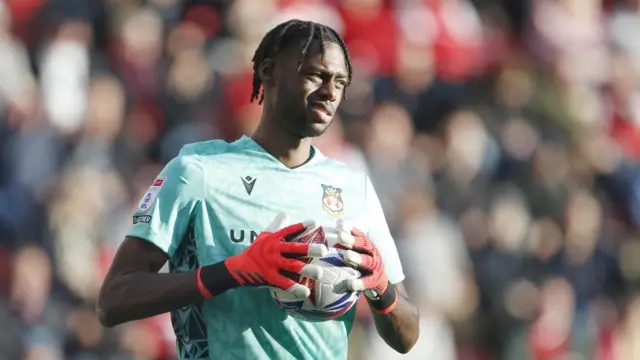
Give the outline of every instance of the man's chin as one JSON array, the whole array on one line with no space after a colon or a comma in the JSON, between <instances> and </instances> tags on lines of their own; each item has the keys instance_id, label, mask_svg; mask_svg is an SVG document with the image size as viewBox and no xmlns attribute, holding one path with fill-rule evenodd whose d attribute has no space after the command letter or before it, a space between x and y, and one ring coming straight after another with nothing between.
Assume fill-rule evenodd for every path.
<instances>
[{"instance_id":1,"label":"man's chin","mask_svg":"<svg viewBox=\"0 0 640 360\"><path fill-rule=\"evenodd\" d=\"M322 135L327 130L330 125L330 123L311 123L307 129L307 136L305 137L317 137Z\"/></svg>"},{"instance_id":2,"label":"man's chin","mask_svg":"<svg viewBox=\"0 0 640 360\"><path fill-rule=\"evenodd\" d=\"M299 138L312 138L320 136L327 130L331 123L321 122L309 122L302 128L297 129L293 128L289 128L288 132L293 135Z\"/></svg>"}]
</instances>

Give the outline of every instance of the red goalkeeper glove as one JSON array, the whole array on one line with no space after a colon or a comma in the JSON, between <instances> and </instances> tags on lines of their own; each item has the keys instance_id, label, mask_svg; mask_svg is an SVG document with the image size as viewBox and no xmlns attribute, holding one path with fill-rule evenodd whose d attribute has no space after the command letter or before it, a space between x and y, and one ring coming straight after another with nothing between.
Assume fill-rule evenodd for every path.
<instances>
[{"instance_id":1,"label":"red goalkeeper glove","mask_svg":"<svg viewBox=\"0 0 640 360\"><path fill-rule=\"evenodd\" d=\"M343 257L346 263L361 272L363 276L357 279L349 279L344 284L347 291L361 291L367 297L372 308L378 312L385 314L393 310L397 303L397 295L394 287L388 280L380 252L366 234L342 221L338 221L335 239L338 248L344 248Z\"/></svg>"},{"instance_id":2,"label":"red goalkeeper glove","mask_svg":"<svg viewBox=\"0 0 640 360\"><path fill-rule=\"evenodd\" d=\"M291 293L296 297L304 298L309 296L311 290L285 276L286 273L296 273L314 279L320 279L322 275L322 270L319 266L308 264L295 258L308 257L322 257L328 253L328 249L322 244L310 244L290 242L286 241L302 233L308 228L314 226L312 222L297 223L280 229L289 219L285 214L280 214L269 227L256 238L254 242L241 253L230 257L220 263L200 268L198 279L201 294L208 299L229 289L244 286L270 286L280 288Z\"/></svg>"}]
</instances>

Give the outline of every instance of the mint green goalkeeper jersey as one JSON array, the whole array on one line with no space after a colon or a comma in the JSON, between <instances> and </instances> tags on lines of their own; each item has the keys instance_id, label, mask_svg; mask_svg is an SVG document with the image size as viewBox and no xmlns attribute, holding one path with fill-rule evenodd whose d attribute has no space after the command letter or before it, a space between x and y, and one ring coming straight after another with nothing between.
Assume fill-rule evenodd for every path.
<instances>
[{"instance_id":1,"label":"mint green goalkeeper jersey","mask_svg":"<svg viewBox=\"0 0 640 360\"><path fill-rule=\"evenodd\" d=\"M216 263L241 252L269 225L277 214L283 212L289 214L292 222L314 220L323 225L334 226L338 218L343 218L368 234L381 252L388 276L392 283L399 283L404 277L399 258L379 201L367 176L323 155L314 147L312 159L295 169L288 168L247 136L232 143L216 140L185 145L177 157L170 161L154 181L139 203L133 218L133 225L128 235L148 240L168 254L170 272L181 272ZM211 299L175 310L171 314L180 359L243 359L347 359L347 338L354 319L355 307L338 319L324 322L307 322L286 315L272 300L268 288L243 288L230 290Z\"/></svg>"}]
</instances>

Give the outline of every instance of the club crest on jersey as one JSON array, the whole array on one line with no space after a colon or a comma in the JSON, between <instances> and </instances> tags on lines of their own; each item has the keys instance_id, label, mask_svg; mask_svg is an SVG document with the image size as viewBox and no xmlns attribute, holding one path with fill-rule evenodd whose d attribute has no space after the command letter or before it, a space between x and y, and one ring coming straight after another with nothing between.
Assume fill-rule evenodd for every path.
<instances>
[{"instance_id":1,"label":"club crest on jersey","mask_svg":"<svg viewBox=\"0 0 640 360\"><path fill-rule=\"evenodd\" d=\"M165 182L166 178L156 178L143 197L140 201L137 208L138 211L144 213L148 212L152 207L164 182Z\"/></svg>"},{"instance_id":2,"label":"club crest on jersey","mask_svg":"<svg viewBox=\"0 0 640 360\"><path fill-rule=\"evenodd\" d=\"M341 195L342 190L339 188L323 184L322 183L323 193L322 202L325 212L332 216L338 217L342 214L344 207L343 201Z\"/></svg>"}]
</instances>

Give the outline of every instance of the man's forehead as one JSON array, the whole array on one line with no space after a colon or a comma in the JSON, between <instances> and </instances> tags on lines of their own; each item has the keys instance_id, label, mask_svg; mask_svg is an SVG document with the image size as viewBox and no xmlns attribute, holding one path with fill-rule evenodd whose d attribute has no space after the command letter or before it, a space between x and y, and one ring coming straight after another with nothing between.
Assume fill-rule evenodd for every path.
<instances>
[{"instance_id":1,"label":"man's forehead","mask_svg":"<svg viewBox=\"0 0 640 360\"><path fill-rule=\"evenodd\" d=\"M330 67L336 71L340 70L341 71L347 72L347 68L346 59L341 45L330 41L323 41L324 49L324 54L321 52L320 41L314 40L309 46L307 53L302 63L302 66L317 66ZM302 54L302 50L306 41L305 40L301 40L293 44L291 44L284 49L281 54L286 62L290 62L298 64Z\"/></svg>"}]
</instances>

